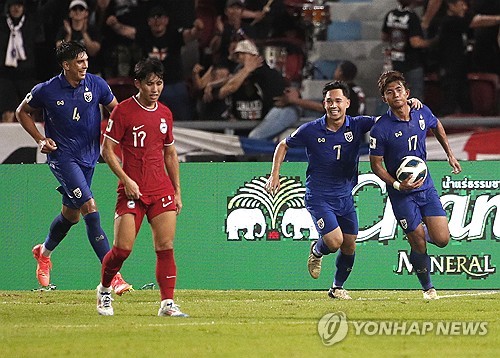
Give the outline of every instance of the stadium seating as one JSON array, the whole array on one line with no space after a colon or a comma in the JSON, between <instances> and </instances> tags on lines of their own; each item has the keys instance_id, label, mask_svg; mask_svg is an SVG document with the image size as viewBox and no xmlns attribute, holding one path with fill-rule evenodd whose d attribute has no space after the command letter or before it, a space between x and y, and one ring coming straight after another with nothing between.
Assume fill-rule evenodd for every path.
<instances>
[{"instance_id":1,"label":"stadium seating","mask_svg":"<svg viewBox=\"0 0 500 358\"><path fill-rule=\"evenodd\" d=\"M497 139L500 138L500 129L493 129L485 131L474 133L467 142L464 147L464 151L468 152L468 160L477 160L478 154L500 154L500 141Z\"/></svg>"},{"instance_id":2,"label":"stadium seating","mask_svg":"<svg viewBox=\"0 0 500 358\"><path fill-rule=\"evenodd\" d=\"M470 94L474 113L484 116L490 116L497 115L499 110L498 106L500 86L499 75L492 73L468 73L468 79L470 90Z\"/></svg>"},{"instance_id":3,"label":"stadium seating","mask_svg":"<svg viewBox=\"0 0 500 358\"><path fill-rule=\"evenodd\" d=\"M108 84L113 92L118 102L120 102L125 99L132 96L138 92L137 88L135 87L133 78L129 77L113 77L115 78L110 78L106 80Z\"/></svg>"},{"instance_id":4,"label":"stadium seating","mask_svg":"<svg viewBox=\"0 0 500 358\"><path fill-rule=\"evenodd\" d=\"M441 89L439 81L439 77L437 73L427 73L424 78L424 97L423 101L434 113L438 113L440 109L442 101L442 96Z\"/></svg>"}]
</instances>

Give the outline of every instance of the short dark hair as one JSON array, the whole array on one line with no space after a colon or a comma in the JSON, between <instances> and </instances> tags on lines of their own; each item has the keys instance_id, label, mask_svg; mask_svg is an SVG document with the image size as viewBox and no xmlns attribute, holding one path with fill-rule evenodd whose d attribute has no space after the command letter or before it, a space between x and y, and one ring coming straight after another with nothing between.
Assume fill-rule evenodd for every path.
<instances>
[{"instance_id":1,"label":"short dark hair","mask_svg":"<svg viewBox=\"0 0 500 358\"><path fill-rule=\"evenodd\" d=\"M323 99L324 99L327 93L331 90L337 89L341 89L343 94L346 98L350 99L350 91L349 87L347 83L343 81L331 81L325 85L322 92L323 94Z\"/></svg>"},{"instance_id":2,"label":"short dark hair","mask_svg":"<svg viewBox=\"0 0 500 358\"><path fill-rule=\"evenodd\" d=\"M387 71L381 74L378 81L378 88L381 95L381 96L385 96L384 95L385 90L390 83L395 82L401 82L405 89L408 89L407 83L402 73L398 71L396 71L390 70L392 71Z\"/></svg>"},{"instance_id":3,"label":"short dark hair","mask_svg":"<svg viewBox=\"0 0 500 358\"><path fill-rule=\"evenodd\" d=\"M143 81L143 80L147 79L150 74L156 74L159 78L163 78L164 71L164 67L162 63L159 59L155 58L146 58L141 60L135 65L134 70L134 78L139 81Z\"/></svg>"},{"instance_id":4,"label":"short dark hair","mask_svg":"<svg viewBox=\"0 0 500 358\"><path fill-rule=\"evenodd\" d=\"M343 61L338 65L342 73L342 76L345 81L353 81L355 78L357 74L357 68L355 64L350 61L346 60L344 61Z\"/></svg>"},{"instance_id":5,"label":"short dark hair","mask_svg":"<svg viewBox=\"0 0 500 358\"><path fill-rule=\"evenodd\" d=\"M55 51L58 64L62 66L63 61L70 61L77 58L80 53L86 53L87 51L86 47L82 44L75 41L71 41L67 42L63 40L60 45L56 47Z\"/></svg>"}]
</instances>

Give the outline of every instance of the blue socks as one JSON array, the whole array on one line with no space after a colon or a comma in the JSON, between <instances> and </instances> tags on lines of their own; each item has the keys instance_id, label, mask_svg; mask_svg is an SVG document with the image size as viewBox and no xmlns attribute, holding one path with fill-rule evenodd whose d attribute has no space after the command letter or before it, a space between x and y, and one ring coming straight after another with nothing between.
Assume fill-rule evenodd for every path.
<instances>
[{"instance_id":1,"label":"blue socks","mask_svg":"<svg viewBox=\"0 0 500 358\"><path fill-rule=\"evenodd\" d=\"M333 283L333 287L343 287L344 282L346 281L350 274L352 270L353 264L354 264L355 254L351 255L347 255L339 251L336 260L336 267L337 269L335 274Z\"/></svg>"},{"instance_id":2,"label":"blue socks","mask_svg":"<svg viewBox=\"0 0 500 358\"><path fill-rule=\"evenodd\" d=\"M424 291L429 289L433 287L430 276L430 258L426 252L421 254L411 250L409 259L417 276Z\"/></svg>"},{"instance_id":3,"label":"blue socks","mask_svg":"<svg viewBox=\"0 0 500 358\"><path fill-rule=\"evenodd\" d=\"M331 253L330 249L328 247L324 242L322 237L321 237L313 248L313 254L318 257L320 257L323 255L327 255Z\"/></svg>"},{"instance_id":4,"label":"blue socks","mask_svg":"<svg viewBox=\"0 0 500 358\"><path fill-rule=\"evenodd\" d=\"M55 217L50 227L49 232L45 240L44 245L47 250L53 251L64 238L67 234L70 229L75 223L72 223L65 218L62 214Z\"/></svg>"},{"instance_id":5,"label":"blue socks","mask_svg":"<svg viewBox=\"0 0 500 358\"><path fill-rule=\"evenodd\" d=\"M106 254L110 249L109 243L107 237L102 228L100 224L100 216L98 212L94 212L88 214L84 216L84 219L86 226L88 238L96 254L101 262Z\"/></svg>"}]
</instances>

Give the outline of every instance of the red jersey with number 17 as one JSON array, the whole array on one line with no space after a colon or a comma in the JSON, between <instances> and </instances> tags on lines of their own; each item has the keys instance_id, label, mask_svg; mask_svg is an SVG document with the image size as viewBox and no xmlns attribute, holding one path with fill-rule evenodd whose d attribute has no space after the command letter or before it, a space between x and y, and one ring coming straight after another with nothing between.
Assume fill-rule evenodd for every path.
<instances>
[{"instance_id":1,"label":"red jersey with number 17","mask_svg":"<svg viewBox=\"0 0 500 358\"><path fill-rule=\"evenodd\" d=\"M104 136L121 145L122 157L122 167L126 174L138 184L140 192L144 195L174 195L174 189L170 179L166 173L163 148L174 144L172 129L173 119L172 114L168 107L158 102L152 110L141 105L134 96L119 103L112 111ZM123 189L123 183L119 182L118 191Z\"/></svg>"}]
</instances>

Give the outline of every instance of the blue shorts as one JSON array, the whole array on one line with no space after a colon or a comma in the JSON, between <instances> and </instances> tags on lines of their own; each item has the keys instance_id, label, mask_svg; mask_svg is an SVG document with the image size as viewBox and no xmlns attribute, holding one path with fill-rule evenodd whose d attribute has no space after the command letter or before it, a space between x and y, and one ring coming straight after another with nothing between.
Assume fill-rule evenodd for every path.
<instances>
[{"instance_id":1,"label":"blue shorts","mask_svg":"<svg viewBox=\"0 0 500 358\"><path fill-rule=\"evenodd\" d=\"M434 187L427 188L429 189L406 194L403 192L397 192L394 194L390 195L390 198L394 214L400 225L405 233L409 233L414 231L422 221L422 217L435 216L446 216L446 213L442 206L439 195Z\"/></svg>"},{"instance_id":2,"label":"blue shorts","mask_svg":"<svg viewBox=\"0 0 500 358\"><path fill-rule=\"evenodd\" d=\"M52 172L61 185L57 189L62 195L62 204L72 209L79 209L84 203L93 198L93 194L90 189L95 167L90 167L82 166L74 162L49 162L49 166Z\"/></svg>"},{"instance_id":3,"label":"blue shorts","mask_svg":"<svg viewBox=\"0 0 500 358\"><path fill-rule=\"evenodd\" d=\"M328 233L339 227L344 234L357 235L359 227L357 215L355 209L353 196L349 196L341 198L326 198L322 196L306 194L305 199L306 207L312 217L318 232L323 236Z\"/></svg>"}]
</instances>

